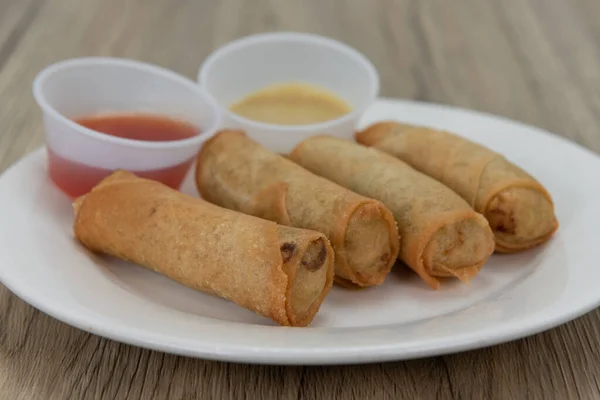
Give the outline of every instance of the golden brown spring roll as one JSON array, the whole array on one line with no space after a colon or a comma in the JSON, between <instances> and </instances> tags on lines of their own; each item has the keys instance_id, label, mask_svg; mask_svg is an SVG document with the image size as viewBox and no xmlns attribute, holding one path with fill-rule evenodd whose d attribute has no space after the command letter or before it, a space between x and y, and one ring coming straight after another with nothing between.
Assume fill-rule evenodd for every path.
<instances>
[{"instance_id":1,"label":"golden brown spring roll","mask_svg":"<svg viewBox=\"0 0 600 400\"><path fill-rule=\"evenodd\" d=\"M494 233L497 252L516 252L530 248L549 240L558 227L551 196L543 186L531 176L499 154L494 152L483 146L449 133L428 128L391 122L380 122L356 134L356 138L359 143L382 150L406 162L418 170L445 184L461 196L478 212L484 215L489 222Z\"/></svg>"},{"instance_id":2,"label":"golden brown spring roll","mask_svg":"<svg viewBox=\"0 0 600 400\"><path fill-rule=\"evenodd\" d=\"M335 280L344 285L371 286L381 284L397 258L399 247L399 240L396 225L392 214L381 202L358 195L332 182L315 175L287 159L271 152L249 138L241 131L221 131L205 144L197 157L196 184L202 196L209 201L224 207L274 221L280 224L321 231L330 239L335 252Z\"/></svg>"},{"instance_id":3,"label":"golden brown spring roll","mask_svg":"<svg viewBox=\"0 0 600 400\"><path fill-rule=\"evenodd\" d=\"M397 222L401 238L400 258L436 290L440 284L437 277L456 277L467 282L476 275L494 249L493 235L485 218L476 212L461 198L446 186L415 170L403 162L380 151L364 147L350 141L327 136L316 136L305 140L294 149L290 156L294 161L308 169L356 192L382 201L392 212Z\"/></svg>"},{"instance_id":4,"label":"golden brown spring roll","mask_svg":"<svg viewBox=\"0 0 600 400\"><path fill-rule=\"evenodd\" d=\"M199 199L183 194L157 182L140 178L128 172L118 171L106 178L87 194L77 199L74 204L75 213L74 234L90 250L115 256L144 266L188 286L232 301L243 307L270 318L282 325L303 327L312 321L333 282L333 250L324 235L318 232L289 227L221 208Z\"/></svg>"}]
</instances>

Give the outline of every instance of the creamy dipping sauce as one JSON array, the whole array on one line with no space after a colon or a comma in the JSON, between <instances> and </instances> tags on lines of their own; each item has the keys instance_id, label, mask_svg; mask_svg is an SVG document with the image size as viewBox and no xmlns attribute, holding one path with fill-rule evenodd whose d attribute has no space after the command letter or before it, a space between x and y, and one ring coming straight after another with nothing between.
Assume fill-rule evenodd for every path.
<instances>
[{"instance_id":1,"label":"creamy dipping sauce","mask_svg":"<svg viewBox=\"0 0 600 400\"><path fill-rule=\"evenodd\" d=\"M283 125L300 125L318 123L338 118L350 112L351 108L346 102L331 92L318 86L302 83L284 83L265 87L230 106L231 111L241 116L255 121Z\"/></svg>"}]
</instances>

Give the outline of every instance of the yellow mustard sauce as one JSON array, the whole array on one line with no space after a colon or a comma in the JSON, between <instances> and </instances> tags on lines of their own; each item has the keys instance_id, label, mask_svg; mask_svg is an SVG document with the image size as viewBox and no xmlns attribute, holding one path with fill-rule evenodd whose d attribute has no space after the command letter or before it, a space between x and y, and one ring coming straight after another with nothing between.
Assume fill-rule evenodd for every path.
<instances>
[{"instance_id":1,"label":"yellow mustard sauce","mask_svg":"<svg viewBox=\"0 0 600 400\"><path fill-rule=\"evenodd\" d=\"M318 123L338 118L350 112L351 108L346 102L331 92L321 87L303 83L286 83L268 86L253 93L230 106L231 111L243 117L256 121L267 123L283 125L300 125Z\"/></svg>"}]
</instances>

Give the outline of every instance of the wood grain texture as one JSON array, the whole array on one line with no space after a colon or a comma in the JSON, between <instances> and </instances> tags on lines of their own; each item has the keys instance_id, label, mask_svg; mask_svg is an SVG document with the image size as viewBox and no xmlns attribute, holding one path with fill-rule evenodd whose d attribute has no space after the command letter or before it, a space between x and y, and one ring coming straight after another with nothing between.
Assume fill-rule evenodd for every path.
<instances>
[{"instance_id":1,"label":"wood grain texture","mask_svg":"<svg viewBox=\"0 0 600 400\"><path fill-rule=\"evenodd\" d=\"M109 55L133 58L159 64L193 78L202 60L216 47L242 35L280 29L312 32L340 39L359 49L372 59L382 76L382 95L444 103L494 113L544 128L600 152L600 2L596 0L452 0L354 0L202 0L0 0L0 171L43 143L40 113L31 96L31 80L42 67L59 59L87 55ZM200 399L223 398L271 399L417 399L600 399L600 312L596 310L559 328L526 339L478 351L414 361L343 367L280 367L239 365L182 358L124 345L81 332L40 313L0 286L0 399Z\"/></svg>"}]
</instances>

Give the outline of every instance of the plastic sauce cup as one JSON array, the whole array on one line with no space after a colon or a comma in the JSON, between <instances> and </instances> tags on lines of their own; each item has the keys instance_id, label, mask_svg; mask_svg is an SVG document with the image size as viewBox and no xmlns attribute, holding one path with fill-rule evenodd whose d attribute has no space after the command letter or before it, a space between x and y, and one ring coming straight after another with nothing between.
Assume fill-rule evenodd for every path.
<instances>
[{"instance_id":1,"label":"plastic sauce cup","mask_svg":"<svg viewBox=\"0 0 600 400\"><path fill-rule=\"evenodd\" d=\"M215 132L220 122L219 107L209 94L194 82L173 72L160 67L125 59L95 57L66 60L49 66L40 72L35 79L33 86L34 97L42 110L46 145L49 156L49 174L62 190L73 197L86 193L103 178L115 170L122 169L161 181L175 188L179 187L202 143ZM198 128L198 134L185 139L168 141L149 141L128 139L104 134L87 128L73 121L77 118L103 114L134 114L138 113L158 115L183 121Z\"/></svg>"},{"instance_id":2,"label":"plastic sauce cup","mask_svg":"<svg viewBox=\"0 0 600 400\"><path fill-rule=\"evenodd\" d=\"M283 32L253 35L234 41L218 49L209 56L202 65L198 74L198 82L216 99L224 116L223 126L233 128L243 129L256 141L276 152L289 152L297 143L310 136L317 134L328 134L344 137L349 137L366 108L374 102L379 92L379 79L376 69L366 57L354 49L340 42L327 38L310 34ZM352 108L351 112L339 118L320 123L293 126L272 124L254 121L238 115L229 110L231 104L268 85L290 82L299 82L320 86L334 93L346 101Z\"/></svg>"}]
</instances>

